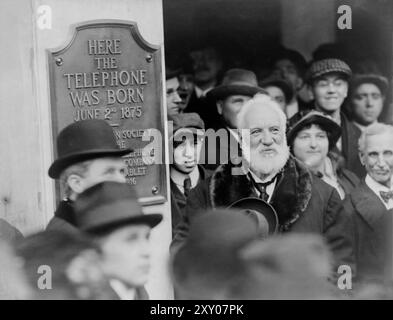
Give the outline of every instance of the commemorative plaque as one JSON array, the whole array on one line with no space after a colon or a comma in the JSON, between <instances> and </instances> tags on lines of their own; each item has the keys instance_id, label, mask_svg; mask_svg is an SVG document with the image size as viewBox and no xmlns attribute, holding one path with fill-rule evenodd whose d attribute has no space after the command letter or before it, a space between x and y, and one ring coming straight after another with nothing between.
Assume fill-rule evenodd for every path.
<instances>
[{"instance_id":1,"label":"commemorative plaque","mask_svg":"<svg viewBox=\"0 0 393 320\"><path fill-rule=\"evenodd\" d=\"M157 161L157 149L164 150L165 138L161 139L159 148L148 148L154 138L146 139L147 134L153 130L164 138L164 122L162 110L161 52L160 47L147 43L139 33L136 23L132 22L106 20L89 22L74 26L72 38L64 47L48 51L50 78L51 106L54 143L58 133L70 123L87 119L104 119L111 125L120 148L129 148L134 151L124 157L127 167L126 179L129 184L136 185L140 200L146 204L160 203L166 200L166 175L163 156Z\"/></svg>"}]
</instances>

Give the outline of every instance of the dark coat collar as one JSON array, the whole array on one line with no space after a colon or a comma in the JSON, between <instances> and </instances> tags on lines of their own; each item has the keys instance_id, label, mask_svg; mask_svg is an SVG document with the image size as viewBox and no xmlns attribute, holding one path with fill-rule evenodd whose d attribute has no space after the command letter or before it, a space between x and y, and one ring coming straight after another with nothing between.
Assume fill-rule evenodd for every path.
<instances>
[{"instance_id":1,"label":"dark coat collar","mask_svg":"<svg viewBox=\"0 0 393 320\"><path fill-rule=\"evenodd\" d=\"M379 197L370 189L363 180L359 185L353 192L351 195L351 200L353 205L355 209L372 228L376 226L380 220L388 210L386 208Z\"/></svg>"},{"instance_id":2,"label":"dark coat collar","mask_svg":"<svg viewBox=\"0 0 393 320\"><path fill-rule=\"evenodd\" d=\"M277 183L273 194L271 203L277 212L280 224L284 230L288 229L301 215L306 209L311 198L312 190L312 175L310 171L296 159L291 156L284 168L280 179ZM247 197L256 196L251 182L246 175L232 175L232 170L233 166L226 164L218 167L214 173L210 182L209 189L212 208L223 207L227 207L237 200Z\"/></svg>"},{"instance_id":3,"label":"dark coat collar","mask_svg":"<svg viewBox=\"0 0 393 320\"><path fill-rule=\"evenodd\" d=\"M75 226L75 221L73 205L72 201L68 199L64 200L62 200L59 204L56 210L55 215L56 217L64 220L74 226Z\"/></svg>"},{"instance_id":4,"label":"dark coat collar","mask_svg":"<svg viewBox=\"0 0 393 320\"><path fill-rule=\"evenodd\" d=\"M172 194L174 198L184 206L185 206L187 200L183 193L182 193L178 187L173 181L174 180L170 179L170 185ZM200 174L199 176L198 183L205 180L208 176L210 176L208 172L200 165L198 165L199 173Z\"/></svg>"}]
</instances>

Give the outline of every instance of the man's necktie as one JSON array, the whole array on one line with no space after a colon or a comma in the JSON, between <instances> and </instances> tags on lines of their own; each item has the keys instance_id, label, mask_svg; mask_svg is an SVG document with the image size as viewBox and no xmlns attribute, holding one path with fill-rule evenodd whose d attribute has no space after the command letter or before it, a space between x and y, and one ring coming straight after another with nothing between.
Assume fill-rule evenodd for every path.
<instances>
[{"instance_id":1,"label":"man's necktie","mask_svg":"<svg viewBox=\"0 0 393 320\"><path fill-rule=\"evenodd\" d=\"M269 196L267 192L266 191L267 186L268 186L273 183L274 183L275 180L278 179L281 174L280 172L279 174L274 177L269 181L262 183L257 183L250 173L249 176L250 179L253 183L255 187L260 193L259 198L267 202L268 202Z\"/></svg>"},{"instance_id":2,"label":"man's necktie","mask_svg":"<svg viewBox=\"0 0 393 320\"><path fill-rule=\"evenodd\" d=\"M267 182L263 183L256 183L256 187L259 192L260 192L260 196L259 197L263 200L267 202L269 198L269 196L267 192L266 191L267 186L273 183L275 179L274 177L273 179Z\"/></svg>"},{"instance_id":3,"label":"man's necktie","mask_svg":"<svg viewBox=\"0 0 393 320\"><path fill-rule=\"evenodd\" d=\"M190 193L191 185L191 181L190 177L187 177L184 181L183 185L184 189L184 193L185 197L188 197L189 191Z\"/></svg>"},{"instance_id":4,"label":"man's necktie","mask_svg":"<svg viewBox=\"0 0 393 320\"><path fill-rule=\"evenodd\" d=\"M393 191L383 192L385 191L380 191L380 194L382 198L385 203L388 203L390 199L393 199Z\"/></svg>"}]
</instances>

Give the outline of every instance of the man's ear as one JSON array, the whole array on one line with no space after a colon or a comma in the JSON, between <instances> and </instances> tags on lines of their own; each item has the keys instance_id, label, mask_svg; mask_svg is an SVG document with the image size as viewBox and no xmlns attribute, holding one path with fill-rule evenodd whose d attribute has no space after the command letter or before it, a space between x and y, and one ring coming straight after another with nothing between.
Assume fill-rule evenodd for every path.
<instances>
[{"instance_id":1,"label":"man's ear","mask_svg":"<svg viewBox=\"0 0 393 320\"><path fill-rule=\"evenodd\" d=\"M365 162L364 155L363 153L359 151L358 156L359 154L360 161L363 166L365 166Z\"/></svg>"},{"instance_id":2,"label":"man's ear","mask_svg":"<svg viewBox=\"0 0 393 320\"><path fill-rule=\"evenodd\" d=\"M223 105L223 101L221 100L216 102L217 111L219 115L222 115Z\"/></svg>"},{"instance_id":3,"label":"man's ear","mask_svg":"<svg viewBox=\"0 0 393 320\"><path fill-rule=\"evenodd\" d=\"M79 175L75 174L68 175L67 182L68 185L74 193L79 194L83 192L84 190L82 179Z\"/></svg>"}]
</instances>

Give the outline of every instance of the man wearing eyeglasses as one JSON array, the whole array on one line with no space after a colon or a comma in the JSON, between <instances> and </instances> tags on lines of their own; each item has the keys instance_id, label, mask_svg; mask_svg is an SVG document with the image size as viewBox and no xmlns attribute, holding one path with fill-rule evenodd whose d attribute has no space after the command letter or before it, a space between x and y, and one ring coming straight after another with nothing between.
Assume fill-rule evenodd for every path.
<instances>
[{"instance_id":1,"label":"man wearing eyeglasses","mask_svg":"<svg viewBox=\"0 0 393 320\"><path fill-rule=\"evenodd\" d=\"M198 165L199 160L203 143L204 130L205 126L203 121L197 113L184 113L184 114L169 115L169 121L171 121L173 126L173 134L170 140L170 153L172 156L170 163L170 179L172 203L172 226L175 227L180 220L189 193L200 181L205 179L208 175L207 171L200 165Z\"/></svg>"}]
</instances>

